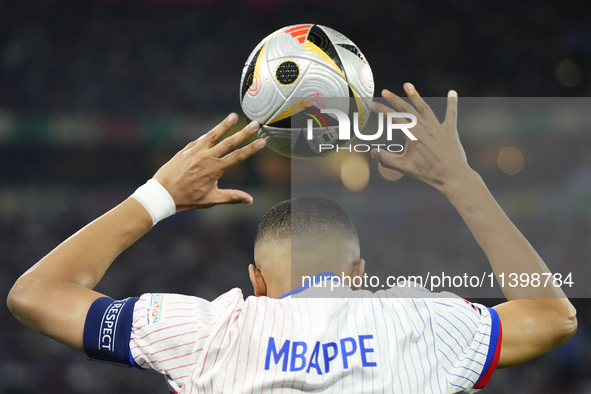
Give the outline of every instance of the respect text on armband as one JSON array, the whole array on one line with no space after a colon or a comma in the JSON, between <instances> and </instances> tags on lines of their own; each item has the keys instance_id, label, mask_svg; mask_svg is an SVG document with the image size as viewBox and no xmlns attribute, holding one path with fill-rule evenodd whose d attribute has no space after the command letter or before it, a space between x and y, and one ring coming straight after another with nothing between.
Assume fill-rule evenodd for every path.
<instances>
[{"instance_id":1,"label":"respect text on armband","mask_svg":"<svg viewBox=\"0 0 591 394\"><path fill-rule=\"evenodd\" d=\"M100 334L99 345L100 349L105 349L109 351L113 351L115 343L115 329L122 309L125 304L126 300L122 301L117 301L112 303L106 311L101 322L100 330Z\"/></svg>"}]
</instances>

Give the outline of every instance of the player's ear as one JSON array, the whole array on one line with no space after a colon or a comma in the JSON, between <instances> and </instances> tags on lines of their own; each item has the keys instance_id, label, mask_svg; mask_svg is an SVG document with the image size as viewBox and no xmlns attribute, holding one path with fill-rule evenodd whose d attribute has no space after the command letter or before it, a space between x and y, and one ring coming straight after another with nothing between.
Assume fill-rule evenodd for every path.
<instances>
[{"instance_id":1,"label":"player's ear","mask_svg":"<svg viewBox=\"0 0 591 394\"><path fill-rule=\"evenodd\" d=\"M365 263L364 259L360 258L361 259L357 262L353 264L352 269L350 275L352 282L350 283L362 283L362 278L364 274L365 270ZM352 286L353 291L354 290L360 290L361 288L362 287L358 287ZM360 280L356 281L352 279L356 277L360 277Z\"/></svg>"},{"instance_id":2,"label":"player's ear","mask_svg":"<svg viewBox=\"0 0 591 394\"><path fill-rule=\"evenodd\" d=\"M256 297L267 296L267 291L266 284L259 269L252 264L249 264L249 277L251 282L253 286L254 292Z\"/></svg>"}]
</instances>

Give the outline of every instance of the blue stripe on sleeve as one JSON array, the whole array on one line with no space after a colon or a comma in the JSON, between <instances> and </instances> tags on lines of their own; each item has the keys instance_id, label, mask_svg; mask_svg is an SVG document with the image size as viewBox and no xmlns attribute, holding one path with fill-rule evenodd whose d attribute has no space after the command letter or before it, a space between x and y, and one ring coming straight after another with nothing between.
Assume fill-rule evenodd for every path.
<instances>
[{"instance_id":1,"label":"blue stripe on sleeve","mask_svg":"<svg viewBox=\"0 0 591 394\"><path fill-rule=\"evenodd\" d=\"M141 367L135 360L132 354L131 349L129 351L129 361L133 367L134 367L141 370L146 370L146 368Z\"/></svg>"},{"instance_id":2,"label":"blue stripe on sleeve","mask_svg":"<svg viewBox=\"0 0 591 394\"><path fill-rule=\"evenodd\" d=\"M496 310L491 308L487 308L491 316L491 327L490 340L486 360L480 376L484 375L487 371L492 361L495 354L496 348L498 344L498 340L500 329L500 321Z\"/></svg>"}]
</instances>

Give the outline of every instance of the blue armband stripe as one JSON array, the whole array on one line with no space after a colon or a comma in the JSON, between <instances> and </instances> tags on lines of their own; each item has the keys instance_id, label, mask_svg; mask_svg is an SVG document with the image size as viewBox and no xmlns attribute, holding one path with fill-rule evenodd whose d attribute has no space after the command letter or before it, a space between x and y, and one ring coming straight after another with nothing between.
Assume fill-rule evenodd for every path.
<instances>
[{"instance_id":1,"label":"blue armband stripe","mask_svg":"<svg viewBox=\"0 0 591 394\"><path fill-rule=\"evenodd\" d=\"M139 297L129 298L123 300L117 301L107 297L103 297L96 300L89 309L86 319L84 328L83 341L84 349L89 358L93 360L125 366L132 366L130 359L130 339L132 327L133 312L134 306Z\"/></svg>"}]
</instances>

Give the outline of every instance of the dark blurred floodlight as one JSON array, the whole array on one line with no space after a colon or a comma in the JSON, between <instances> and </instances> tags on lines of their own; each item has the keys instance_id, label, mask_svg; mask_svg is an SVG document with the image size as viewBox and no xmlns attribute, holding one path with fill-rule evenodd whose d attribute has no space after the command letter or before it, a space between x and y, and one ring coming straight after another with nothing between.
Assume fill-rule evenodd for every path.
<instances>
[{"instance_id":1,"label":"dark blurred floodlight","mask_svg":"<svg viewBox=\"0 0 591 394\"><path fill-rule=\"evenodd\" d=\"M572 88L578 86L582 82L583 76L582 72L580 68L574 61L570 60L563 60L557 64L555 71L556 77L560 84L566 87Z\"/></svg>"},{"instance_id":2,"label":"dark blurred floodlight","mask_svg":"<svg viewBox=\"0 0 591 394\"><path fill-rule=\"evenodd\" d=\"M520 149L512 146L508 146L500 149L497 159L498 165L501 170L505 173L511 175L516 174L521 171L524 165L524 158L523 154Z\"/></svg>"}]
</instances>

